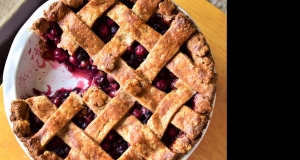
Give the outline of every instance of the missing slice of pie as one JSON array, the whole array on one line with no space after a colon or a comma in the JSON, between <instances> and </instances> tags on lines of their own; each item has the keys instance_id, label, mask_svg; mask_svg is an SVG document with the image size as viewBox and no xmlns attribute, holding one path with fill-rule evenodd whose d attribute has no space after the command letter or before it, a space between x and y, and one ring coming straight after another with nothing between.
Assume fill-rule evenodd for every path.
<instances>
[{"instance_id":1,"label":"missing slice of pie","mask_svg":"<svg viewBox=\"0 0 300 160\"><path fill-rule=\"evenodd\" d=\"M215 65L210 49L203 35L192 20L170 0L89 0L62 0L53 2L44 12L44 16L38 19L33 23L31 28L41 39L42 57L65 65L71 73L80 72L89 82L89 87L83 88L59 89L52 95L34 89L35 96L13 100L11 104L11 114L10 119L13 124L13 131L26 147L30 156L34 159L178 159L184 155L199 141L212 113L215 96L217 76L214 69Z\"/></svg>"}]
</instances>

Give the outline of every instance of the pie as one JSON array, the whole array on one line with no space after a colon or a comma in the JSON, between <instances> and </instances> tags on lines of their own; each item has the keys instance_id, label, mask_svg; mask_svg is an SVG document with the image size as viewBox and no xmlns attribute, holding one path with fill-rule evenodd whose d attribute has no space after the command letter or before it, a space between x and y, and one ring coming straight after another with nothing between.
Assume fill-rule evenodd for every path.
<instances>
[{"instance_id":1,"label":"pie","mask_svg":"<svg viewBox=\"0 0 300 160\"><path fill-rule=\"evenodd\" d=\"M10 119L13 124L13 131L28 150L29 155L34 159L170 159L178 159L184 155L199 141L212 113L216 89L217 76L213 57L204 36L190 18L170 0L88 0L62 0L53 2L44 12L44 16L34 21L30 29L41 38L42 57L65 65L70 72L80 74L89 80L89 86L85 88L76 87L71 89L61 88L51 95L33 88L35 94L24 98L16 99L11 102L11 112Z\"/></svg>"}]
</instances>

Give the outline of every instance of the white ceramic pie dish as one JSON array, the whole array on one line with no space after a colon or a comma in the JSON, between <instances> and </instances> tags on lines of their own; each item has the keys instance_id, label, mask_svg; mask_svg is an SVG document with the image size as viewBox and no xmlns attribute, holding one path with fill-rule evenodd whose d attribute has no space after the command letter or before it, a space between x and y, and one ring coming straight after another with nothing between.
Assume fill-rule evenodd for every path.
<instances>
[{"instance_id":1,"label":"white ceramic pie dish","mask_svg":"<svg viewBox=\"0 0 300 160\"><path fill-rule=\"evenodd\" d=\"M34 95L33 88L42 91L54 92L58 89L62 88L73 88L79 85L84 88L88 86L88 82L85 78L77 77L79 76L74 77L66 68L65 66L56 62L44 60L39 55L41 51L39 47L38 43L40 39L34 32L29 29L33 22L37 19L43 16L43 11L47 8L49 4L58 0L49 0L39 7L25 23L21 28L17 34L13 42L7 58L3 74L3 92L4 104L6 115L11 129L13 126L9 119L10 113L10 105L11 101L16 99ZM210 121L209 121L201 136L199 140L188 153L181 158L182 160L186 159L190 156L200 143L209 125ZM25 147L22 143L17 136L15 136L19 144L26 154L30 157ZM211 111L210 118L212 115ZM213 105L214 108L215 101Z\"/></svg>"}]
</instances>

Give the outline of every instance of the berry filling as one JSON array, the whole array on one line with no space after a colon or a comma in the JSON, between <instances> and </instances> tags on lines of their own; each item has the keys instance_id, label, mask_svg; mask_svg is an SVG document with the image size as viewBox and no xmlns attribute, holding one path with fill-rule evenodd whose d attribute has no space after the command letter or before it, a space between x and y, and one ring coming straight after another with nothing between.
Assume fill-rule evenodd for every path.
<instances>
[{"instance_id":1,"label":"berry filling","mask_svg":"<svg viewBox=\"0 0 300 160\"><path fill-rule=\"evenodd\" d=\"M123 60L130 66L134 69L137 69L141 63L145 60L148 54L148 52L142 45L137 42L134 42L131 46L127 47L126 51L125 52L122 56Z\"/></svg>"},{"instance_id":2,"label":"berry filling","mask_svg":"<svg viewBox=\"0 0 300 160\"><path fill-rule=\"evenodd\" d=\"M150 26L155 30L158 32L163 35L169 28L172 20L168 21L164 19L162 15L156 14L158 15L155 15L151 17L150 18L147 23Z\"/></svg>"},{"instance_id":3,"label":"berry filling","mask_svg":"<svg viewBox=\"0 0 300 160\"><path fill-rule=\"evenodd\" d=\"M114 159L118 159L127 149L130 146L116 131L112 130L111 131L101 143L100 145L103 149L104 150Z\"/></svg>"},{"instance_id":4,"label":"berry filling","mask_svg":"<svg viewBox=\"0 0 300 160\"><path fill-rule=\"evenodd\" d=\"M162 140L162 141L166 146L170 147L177 137L178 138L180 136L181 136L185 133L183 132L179 129L173 125L171 124L169 124L161 140Z\"/></svg>"},{"instance_id":5,"label":"berry filling","mask_svg":"<svg viewBox=\"0 0 300 160\"><path fill-rule=\"evenodd\" d=\"M42 127L44 124L44 122L39 119L36 115L31 112L29 112L29 117L30 127L31 131L35 133L39 131Z\"/></svg>"},{"instance_id":6,"label":"berry filling","mask_svg":"<svg viewBox=\"0 0 300 160\"><path fill-rule=\"evenodd\" d=\"M97 116L92 110L87 107L85 107L82 111L76 114L72 119L73 122L79 127L84 130Z\"/></svg>"},{"instance_id":7,"label":"berry filling","mask_svg":"<svg viewBox=\"0 0 300 160\"><path fill-rule=\"evenodd\" d=\"M178 79L178 77L171 72L166 68L163 68L158 74L153 81L152 84L154 86L160 90L165 92L168 93L173 89L175 89L176 88L174 84L175 84Z\"/></svg>"},{"instance_id":8,"label":"berry filling","mask_svg":"<svg viewBox=\"0 0 300 160\"><path fill-rule=\"evenodd\" d=\"M92 29L97 36L105 43L109 42L116 33L118 31L119 27L113 20L106 16L101 16L101 17L97 19L94 23L92 27Z\"/></svg>"},{"instance_id":9,"label":"berry filling","mask_svg":"<svg viewBox=\"0 0 300 160\"><path fill-rule=\"evenodd\" d=\"M69 152L71 148L59 138L56 136L54 137L50 140L46 146L46 148L47 150L55 152L56 154L57 155L62 158L66 158L69 153Z\"/></svg>"},{"instance_id":10,"label":"berry filling","mask_svg":"<svg viewBox=\"0 0 300 160\"><path fill-rule=\"evenodd\" d=\"M151 113L147 108L143 107L140 103L136 102L135 103L134 105L129 112L131 114L134 116L144 124L146 124L149 119L152 115L152 111Z\"/></svg>"}]
</instances>

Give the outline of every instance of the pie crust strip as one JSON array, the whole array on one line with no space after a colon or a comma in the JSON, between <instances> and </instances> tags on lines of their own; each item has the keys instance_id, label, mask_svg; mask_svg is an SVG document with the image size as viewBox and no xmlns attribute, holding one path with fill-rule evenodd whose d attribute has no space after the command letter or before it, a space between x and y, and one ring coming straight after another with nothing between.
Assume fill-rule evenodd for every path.
<instances>
[{"instance_id":1,"label":"pie crust strip","mask_svg":"<svg viewBox=\"0 0 300 160\"><path fill-rule=\"evenodd\" d=\"M135 101L131 99L131 97L127 94L121 91L107 104L107 105L103 110L103 111L99 113L95 119L89 124L85 130L86 133L93 138L96 142L101 143L104 138L119 121L121 119L124 117L133 105ZM102 92L102 94L104 94L105 95L106 94Z\"/></svg>"},{"instance_id":2,"label":"pie crust strip","mask_svg":"<svg viewBox=\"0 0 300 160\"><path fill-rule=\"evenodd\" d=\"M95 157L100 158L108 159L112 159L96 142L87 135L85 134L83 130L82 130L74 124L75 123L70 122L61 130L57 133L58 138L59 137L67 144L73 149L80 154L87 159L95 159ZM46 122L49 117L53 114L54 114L57 109L57 107L45 96L36 96L38 97L34 97L26 99L26 101L29 106L38 118L44 122ZM29 152L35 152L37 151L33 151L29 150ZM30 147L28 148L32 148L34 147Z\"/></svg>"},{"instance_id":3,"label":"pie crust strip","mask_svg":"<svg viewBox=\"0 0 300 160\"><path fill-rule=\"evenodd\" d=\"M195 91L190 88L183 83L182 81L178 80L177 81L175 85L176 85L177 89L172 91L164 97L157 107L155 111L150 118L147 123L147 126L160 138L162 138L164 133L166 129L173 117L183 104L191 98L195 93Z\"/></svg>"},{"instance_id":4,"label":"pie crust strip","mask_svg":"<svg viewBox=\"0 0 300 160\"><path fill-rule=\"evenodd\" d=\"M177 154L168 149L160 140L156 135L152 133L150 129L144 125L138 120L133 116L128 116L116 129L117 133L121 135L126 141L130 143L131 147L133 147L135 151L141 154L146 159L152 159L154 160L161 159L165 160L170 159L174 159L177 155Z\"/></svg>"},{"instance_id":5,"label":"pie crust strip","mask_svg":"<svg viewBox=\"0 0 300 160\"><path fill-rule=\"evenodd\" d=\"M76 14L85 24L91 28L93 24L96 20L98 18L112 5L117 1L115 0L91 0ZM67 33L68 32L63 32L60 43L59 42L58 47L65 48L63 49L68 50L69 54L71 55L77 50L79 46Z\"/></svg>"},{"instance_id":6,"label":"pie crust strip","mask_svg":"<svg viewBox=\"0 0 300 160\"><path fill-rule=\"evenodd\" d=\"M82 105L83 103L79 101L77 101L81 99L79 97L75 97L79 95L77 95L72 93L62 104L45 122L41 129L30 139L28 143L31 143L31 141L38 141L43 148L67 123L71 121L71 120L80 110L84 108Z\"/></svg>"}]
</instances>

